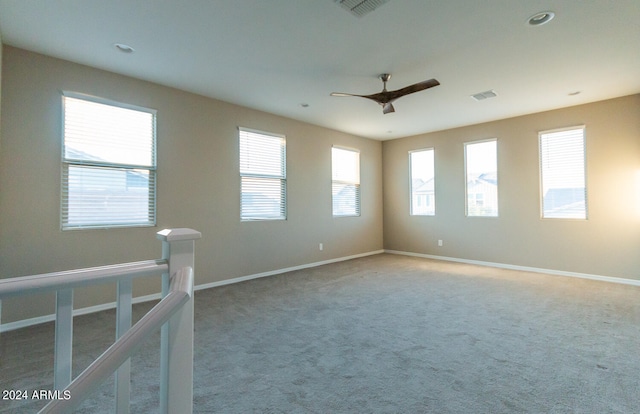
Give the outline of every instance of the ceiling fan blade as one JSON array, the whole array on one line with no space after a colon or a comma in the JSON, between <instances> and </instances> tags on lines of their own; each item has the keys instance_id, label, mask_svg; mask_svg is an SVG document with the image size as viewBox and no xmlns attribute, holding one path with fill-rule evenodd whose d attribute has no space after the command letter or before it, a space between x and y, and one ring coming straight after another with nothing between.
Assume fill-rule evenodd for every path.
<instances>
[{"instance_id":1,"label":"ceiling fan blade","mask_svg":"<svg viewBox=\"0 0 640 414\"><path fill-rule=\"evenodd\" d=\"M432 79L421 82L393 91L388 91L384 90L381 92L369 95L360 95L362 97L373 100L383 105L390 103L403 96L430 88L441 84L435 79Z\"/></svg>"},{"instance_id":2,"label":"ceiling fan blade","mask_svg":"<svg viewBox=\"0 0 640 414\"><path fill-rule=\"evenodd\" d=\"M430 80L423 81L394 91L390 91L386 94L389 102L393 100L397 99L403 96L417 92L434 87L440 85L439 81L435 79L428 79Z\"/></svg>"},{"instance_id":3,"label":"ceiling fan blade","mask_svg":"<svg viewBox=\"0 0 640 414\"><path fill-rule=\"evenodd\" d=\"M384 83L383 91L377 93L366 95L333 92L329 95L339 97L360 97L372 100L383 106L383 113L385 114L395 112L392 102L401 97L440 85L439 81L432 79L427 80L393 91L386 91L386 82L389 80L390 74L384 74L380 77Z\"/></svg>"},{"instance_id":4,"label":"ceiling fan blade","mask_svg":"<svg viewBox=\"0 0 640 414\"><path fill-rule=\"evenodd\" d=\"M361 95L346 93L333 92L329 95L331 96L340 97L362 97L362 95Z\"/></svg>"}]
</instances>

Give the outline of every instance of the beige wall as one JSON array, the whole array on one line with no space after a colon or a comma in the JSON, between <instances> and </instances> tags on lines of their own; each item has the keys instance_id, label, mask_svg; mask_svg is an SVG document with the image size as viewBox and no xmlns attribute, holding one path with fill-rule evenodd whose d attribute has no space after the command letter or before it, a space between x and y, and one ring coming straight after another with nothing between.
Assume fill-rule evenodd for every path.
<instances>
[{"instance_id":1,"label":"beige wall","mask_svg":"<svg viewBox=\"0 0 640 414\"><path fill-rule=\"evenodd\" d=\"M384 243L385 249L563 271L636 279L640 279L640 132L640 94L612 100L384 142L383 147L384 216ZM582 221L540 219L538 149L538 131L572 126L586 125L587 164L588 220ZM465 217L465 193L463 144L469 141L498 138L499 218ZM409 216L408 150L435 147L436 191L436 215L432 217ZM436 245L439 238L445 243L441 248Z\"/></svg>"},{"instance_id":2,"label":"beige wall","mask_svg":"<svg viewBox=\"0 0 640 414\"><path fill-rule=\"evenodd\" d=\"M189 93L5 46L1 65L0 194L0 272L1 278L160 257L160 246L154 232L167 227L192 227L204 233L196 245L196 284L201 284L373 251L383 248L387 249L466 259L636 279L640 279L640 184L640 95L632 96L381 143L244 108ZM158 226L154 228L60 231L59 217L61 121L61 94L63 90L85 93L158 110ZM585 124L586 128L589 221L540 220L537 131ZM239 192L237 126L287 135L288 221L243 223L239 219ZM490 138L498 138L499 218L466 218L464 212L463 143ZM331 218L330 172L330 149L333 144L359 148L362 155L362 218ZM437 207L436 217L410 217L409 212L408 150L435 147ZM3 301L2 323L52 313L53 295L28 300L14 299ZM114 301L113 288L84 290L76 295L76 308ZM136 295L155 293L160 288L154 280L136 284ZM320 242L324 243L324 251L317 250Z\"/></svg>"},{"instance_id":3,"label":"beige wall","mask_svg":"<svg viewBox=\"0 0 640 414\"><path fill-rule=\"evenodd\" d=\"M160 258L161 246L154 233L168 227L189 227L201 231L204 237L196 243L196 284L202 284L382 249L382 202L381 143L229 104L181 91L5 46L2 79L2 150L0 154L0 275L10 277L122 262ZM103 230L60 231L61 91L74 91L158 110L158 164L157 227ZM274 222L239 222L238 126L283 134L287 137L288 220ZM362 217L331 218L331 148L334 144L361 149ZM2 317L4 323L53 312L52 295L27 302L17 299L5 300ZM115 300L111 289L92 290L76 295L76 308ZM138 284L135 294L141 295L159 292L156 282ZM320 242L324 243L324 251L317 249Z\"/></svg>"},{"instance_id":4,"label":"beige wall","mask_svg":"<svg viewBox=\"0 0 640 414\"><path fill-rule=\"evenodd\" d=\"M3 46L2 39L0 35L0 124L1 126L1 121L2 119L1 114L1 110L2 104L1 106L2 98L2 64ZM2 136L0 135L0 149L1 151L2 143ZM0 130L0 134L1 134L1 128Z\"/></svg>"}]
</instances>

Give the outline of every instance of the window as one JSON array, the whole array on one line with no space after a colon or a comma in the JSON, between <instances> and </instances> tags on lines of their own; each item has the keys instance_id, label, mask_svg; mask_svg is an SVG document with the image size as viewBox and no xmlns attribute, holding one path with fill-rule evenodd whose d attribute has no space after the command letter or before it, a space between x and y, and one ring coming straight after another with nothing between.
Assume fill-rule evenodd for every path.
<instances>
[{"instance_id":1,"label":"window","mask_svg":"<svg viewBox=\"0 0 640 414\"><path fill-rule=\"evenodd\" d=\"M435 215L435 195L434 162L434 149L427 149L423 150L409 151L410 173L410 199L410 215Z\"/></svg>"},{"instance_id":2,"label":"window","mask_svg":"<svg viewBox=\"0 0 640 414\"><path fill-rule=\"evenodd\" d=\"M585 148L584 127L568 129L540 132L539 134L542 211L542 218L587 219L585 172Z\"/></svg>"},{"instance_id":3,"label":"window","mask_svg":"<svg viewBox=\"0 0 640 414\"><path fill-rule=\"evenodd\" d=\"M66 92L63 96L64 123L63 127L61 221L62 229L101 228L136 226L154 226L156 221L156 111Z\"/></svg>"},{"instance_id":4,"label":"window","mask_svg":"<svg viewBox=\"0 0 640 414\"><path fill-rule=\"evenodd\" d=\"M466 199L466 212L467 216L471 216L494 217L498 216L498 188L497 165L497 139L465 144Z\"/></svg>"},{"instance_id":5,"label":"window","mask_svg":"<svg viewBox=\"0 0 640 414\"><path fill-rule=\"evenodd\" d=\"M286 220L286 141L284 136L256 131L243 128L239 128L239 140L241 191L241 220L245 221L260 220Z\"/></svg>"},{"instance_id":6,"label":"window","mask_svg":"<svg viewBox=\"0 0 640 414\"><path fill-rule=\"evenodd\" d=\"M360 216L360 153L355 150L332 147L332 186L333 216Z\"/></svg>"}]
</instances>

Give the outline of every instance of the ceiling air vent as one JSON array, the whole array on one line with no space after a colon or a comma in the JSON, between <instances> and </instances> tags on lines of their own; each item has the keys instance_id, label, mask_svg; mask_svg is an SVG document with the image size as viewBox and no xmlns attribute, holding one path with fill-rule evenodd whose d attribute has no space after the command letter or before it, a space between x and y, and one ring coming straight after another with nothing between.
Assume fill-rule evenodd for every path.
<instances>
[{"instance_id":1,"label":"ceiling air vent","mask_svg":"<svg viewBox=\"0 0 640 414\"><path fill-rule=\"evenodd\" d=\"M497 96L496 92L493 90L490 90L483 92L472 95L470 96L477 101L486 100L484 99L492 98Z\"/></svg>"},{"instance_id":2,"label":"ceiling air vent","mask_svg":"<svg viewBox=\"0 0 640 414\"><path fill-rule=\"evenodd\" d=\"M390 0L333 0L339 4L345 9L352 13L354 16L361 17L370 12L376 9L382 5L388 2Z\"/></svg>"}]
</instances>

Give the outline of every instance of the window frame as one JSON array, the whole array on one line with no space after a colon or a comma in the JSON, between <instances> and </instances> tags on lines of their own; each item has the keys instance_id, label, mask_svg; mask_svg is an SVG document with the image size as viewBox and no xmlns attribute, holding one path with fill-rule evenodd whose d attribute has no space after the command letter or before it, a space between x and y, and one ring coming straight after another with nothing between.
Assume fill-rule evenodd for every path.
<instances>
[{"instance_id":1,"label":"window frame","mask_svg":"<svg viewBox=\"0 0 640 414\"><path fill-rule=\"evenodd\" d=\"M540 131L538 133L538 142L539 192L540 220L560 220L585 221L589 220L588 195L587 159L587 145L586 124L572 126ZM557 217L545 215L545 200L543 168L543 150L542 145L543 135L547 135L573 131L582 130L582 177L584 189L584 217L556 216Z\"/></svg>"},{"instance_id":2,"label":"window frame","mask_svg":"<svg viewBox=\"0 0 640 414\"><path fill-rule=\"evenodd\" d=\"M485 139L466 142L465 141L463 150L464 154L464 172L465 194L465 217L478 218L499 218L499 196L498 153L498 138L490 138ZM483 193L469 193L469 183L468 160L468 155L467 150L468 146L487 143L490 142L495 142L495 168L496 180L495 189L496 187L495 196L495 214L470 214L469 205L469 198L471 194L477 199L479 194L483 195L482 199L483 204L487 201Z\"/></svg>"},{"instance_id":3,"label":"window frame","mask_svg":"<svg viewBox=\"0 0 640 414\"><path fill-rule=\"evenodd\" d=\"M157 225L157 110L140 106L91 95L70 91L62 91L61 98L62 118L61 123L62 129L61 134L60 217L60 227L62 231L122 228L153 227ZM151 132L150 165L117 162L106 160L67 157L67 124L66 120L67 108L67 99L71 99L133 111L144 113L151 116ZM73 167L99 169L129 173L142 170L148 172L148 199L147 220L126 222L115 220L111 222L99 221L83 224L70 224L69 219L70 202L69 198L70 172Z\"/></svg>"},{"instance_id":4,"label":"window frame","mask_svg":"<svg viewBox=\"0 0 640 414\"><path fill-rule=\"evenodd\" d=\"M340 218L341 217L358 217L362 215L361 206L361 153L359 149L336 145L333 145L331 149L331 183L332 205L332 217ZM334 150L351 152L357 154L357 181L335 179L336 170L335 169ZM353 208L356 212L352 213L336 213L335 185L345 186L353 186L354 190L354 196L355 198Z\"/></svg>"},{"instance_id":5,"label":"window frame","mask_svg":"<svg viewBox=\"0 0 640 414\"><path fill-rule=\"evenodd\" d=\"M435 183L435 149L433 146L428 148L424 148L412 150L408 151L409 165L409 216L436 216L436 206ZM432 162L432 173L434 185L434 189L432 199L430 204L434 204L433 205L432 209L428 209L433 212L422 213L418 213L414 212L414 191L413 186L414 182L413 173L413 154L419 153L422 152L431 152ZM427 201L429 198L427 195Z\"/></svg>"},{"instance_id":6,"label":"window frame","mask_svg":"<svg viewBox=\"0 0 640 414\"><path fill-rule=\"evenodd\" d=\"M288 213L287 202L287 161L286 150L287 144L285 135L243 127L238 127L238 154L240 181L240 222L247 222L282 221L287 220ZM257 173L242 172L242 146L241 142L243 133L259 135L264 138L280 140L281 152L279 167L281 174ZM244 178L251 178L261 180L279 181L280 185L279 215L265 215L245 214L243 209L245 192L243 190L243 186Z\"/></svg>"}]
</instances>

